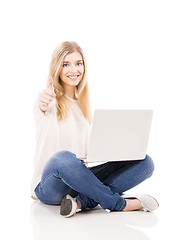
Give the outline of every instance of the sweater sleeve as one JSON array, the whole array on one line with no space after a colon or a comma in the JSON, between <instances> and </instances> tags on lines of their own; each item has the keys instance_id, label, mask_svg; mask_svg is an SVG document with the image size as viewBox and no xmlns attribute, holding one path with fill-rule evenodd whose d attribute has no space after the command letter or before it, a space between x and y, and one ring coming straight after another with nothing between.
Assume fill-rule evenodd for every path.
<instances>
[{"instance_id":1,"label":"sweater sleeve","mask_svg":"<svg viewBox=\"0 0 180 240\"><path fill-rule=\"evenodd\" d=\"M39 107L38 102L38 97L37 97L34 103L33 110L34 116L34 120L37 121L41 119L45 116L45 112L42 112Z\"/></svg>"},{"instance_id":2,"label":"sweater sleeve","mask_svg":"<svg viewBox=\"0 0 180 240\"><path fill-rule=\"evenodd\" d=\"M55 104L55 100L52 101L49 105L46 112L42 112L40 108L39 107L38 100L38 96L35 101L33 109L33 113L34 117L35 125L36 138L38 138L40 132L43 125L45 124L46 120L49 116L49 115L53 113L54 106Z\"/></svg>"},{"instance_id":3,"label":"sweater sleeve","mask_svg":"<svg viewBox=\"0 0 180 240\"><path fill-rule=\"evenodd\" d=\"M36 137L37 139L41 128L41 126L42 126L45 119L47 115L47 113L46 112L42 112L39 107L38 102L38 97L37 97L34 103L33 109L33 113L35 124L35 129Z\"/></svg>"}]
</instances>

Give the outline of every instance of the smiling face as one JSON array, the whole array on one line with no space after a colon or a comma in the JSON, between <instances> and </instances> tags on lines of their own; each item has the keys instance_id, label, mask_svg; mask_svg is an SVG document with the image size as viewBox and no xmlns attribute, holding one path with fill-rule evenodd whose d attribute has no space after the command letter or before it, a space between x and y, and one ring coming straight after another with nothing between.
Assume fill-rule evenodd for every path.
<instances>
[{"instance_id":1,"label":"smiling face","mask_svg":"<svg viewBox=\"0 0 180 240\"><path fill-rule=\"evenodd\" d=\"M68 88L74 88L75 90L75 86L77 86L82 79L84 71L84 66L83 59L80 53L75 51L75 52L67 54L64 59L63 62L62 68L60 74L60 78L62 82L62 84L66 92L67 87Z\"/></svg>"}]
</instances>

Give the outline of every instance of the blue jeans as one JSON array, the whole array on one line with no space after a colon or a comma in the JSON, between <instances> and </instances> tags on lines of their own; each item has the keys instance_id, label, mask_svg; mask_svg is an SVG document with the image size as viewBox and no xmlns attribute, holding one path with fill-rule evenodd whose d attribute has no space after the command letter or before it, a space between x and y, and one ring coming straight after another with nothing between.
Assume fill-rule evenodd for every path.
<instances>
[{"instance_id":1,"label":"blue jeans","mask_svg":"<svg viewBox=\"0 0 180 240\"><path fill-rule=\"evenodd\" d=\"M88 168L83 163L74 153L67 151L61 151L54 154L47 162L43 170L41 181L36 188L35 191L37 197L42 203L53 205L60 205L63 195L69 194L80 201L82 210L95 207L99 204L104 209L108 209L112 211L122 211L126 205L126 200L121 197L121 194L139 184L152 175L154 169L154 165L152 160L147 154L144 160L129 161L109 162L93 167Z\"/></svg>"}]
</instances>

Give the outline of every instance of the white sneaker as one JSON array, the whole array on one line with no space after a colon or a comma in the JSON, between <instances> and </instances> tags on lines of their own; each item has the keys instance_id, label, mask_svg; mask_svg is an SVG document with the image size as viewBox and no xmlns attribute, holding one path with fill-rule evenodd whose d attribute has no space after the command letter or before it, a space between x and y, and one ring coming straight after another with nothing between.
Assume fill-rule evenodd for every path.
<instances>
[{"instance_id":1,"label":"white sneaker","mask_svg":"<svg viewBox=\"0 0 180 240\"><path fill-rule=\"evenodd\" d=\"M149 195L145 194L143 195L138 195L137 198L138 199L140 200L143 207L141 210L146 212L150 211L150 212L155 210L159 208L159 204L157 200L153 197Z\"/></svg>"},{"instance_id":2,"label":"white sneaker","mask_svg":"<svg viewBox=\"0 0 180 240\"><path fill-rule=\"evenodd\" d=\"M76 199L67 194L67 195L64 196L61 202L60 209L60 215L64 216L65 217L69 217L73 215L77 212L78 212L77 208L77 204Z\"/></svg>"},{"instance_id":3,"label":"white sneaker","mask_svg":"<svg viewBox=\"0 0 180 240\"><path fill-rule=\"evenodd\" d=\"M159 203L158 202L155 198L151 196L146 194L134 196L123 194L120 196L126 199L135 199L135 198L140 200L141 203L143 207L141 210L141 211L150 212L155 210L159 207Z\"/></svg>"}]
</instances>

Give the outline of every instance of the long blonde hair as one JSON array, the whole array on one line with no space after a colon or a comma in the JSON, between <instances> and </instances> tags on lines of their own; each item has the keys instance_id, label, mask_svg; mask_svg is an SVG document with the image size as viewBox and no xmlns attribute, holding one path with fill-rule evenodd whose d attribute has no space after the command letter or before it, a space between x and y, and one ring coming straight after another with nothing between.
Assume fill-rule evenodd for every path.
<instances>
[{"instance_id":1,"label":"long blonde hair","mask_svg":"<svg viewBox=\"0 0 180 240\"><path fill-rule=\"evenodd\" d=\"M69 107L69 99L65 97L65 91L62 84L61 83L60 76L60 72L62 68L64 57L69 53L75 52L76 51L80 53L82 57L84 65L84 71L82 79L76 87L76 91L75 93L78 99L78 103L81 110L85 118L88 120L89 124L91 124L92 120L92 118L90 106L89 94L87 78L87 69L86 60L83 52L81 48L76 42L70 41L65 41L56 47L52 55L49 68L49 74L48 78L52 77L53 81L54 90L56 95L57 118L60 121L64 120L67 118Z\"/></svg>"}]
</instances>

